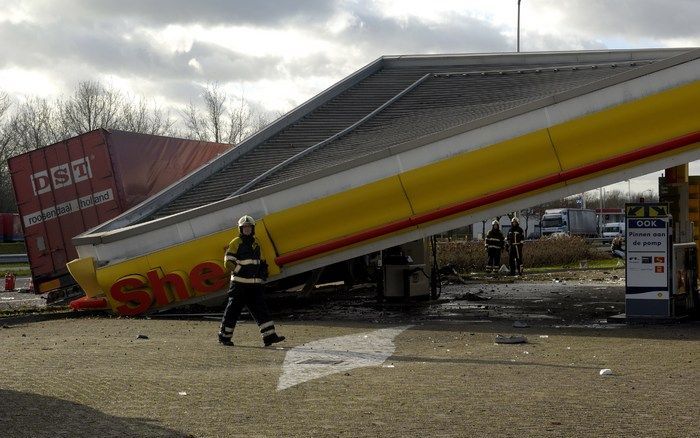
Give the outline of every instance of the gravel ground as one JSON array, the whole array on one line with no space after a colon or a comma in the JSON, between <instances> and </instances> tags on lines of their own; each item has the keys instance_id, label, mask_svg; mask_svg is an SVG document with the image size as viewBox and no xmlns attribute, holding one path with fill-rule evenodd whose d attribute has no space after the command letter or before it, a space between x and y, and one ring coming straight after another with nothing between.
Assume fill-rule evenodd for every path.
<instances>
[{"instance_id":1,"label":"gravel ground","mask_svg":"<svg viewBox=\"0 0 700 438\"><path fill-rule=\"evenodd\" d=\"M603 319L622 310L624 283L615 272L593 272L575 276L565 273L542 277L530 276L512 283L497 281L446 285L438 302L378 303L366 289L338 295L323 289L303 299L276 294L271 300L278 331L289 339L278 347L262 348L255 324L242 321L234 334L235 348L216 344L217 316L161 317L135 319L92 316L46 320L31 316L0 320L0 431L7 437L103 436L110 437L297 437L510 436L514 437L609 436L698 437L700 325L696 322L668 325L622 325L605 323ZM316 348L318 354L354 355L353 347L342 346L340 339L371 336L382 328L409 327L392 339L394 349L384 363L333 372L282 390L276 389L294 347L311 347L325 338L340 337L335 353ZM497 336L523 335L528 343L507 345L495 343ZM342 367L341 361L318 362L319 366ZM600 376L599 371L611 368L612 376Z\"/></svg>"},{"instance_id":2,"label":"gravel ground","mask_svg":"<svg viewBox=\"0 0 700 438\"><path fill-rule=\"evenodd\" d=\"M16 291L4 291L4 282L0 283L0 312L5 311L30 310L43 310L46 306L46 301L45 296L39 294L29 293L29 277L20 277L16 279Z\"/></svg>"}]
</instances>

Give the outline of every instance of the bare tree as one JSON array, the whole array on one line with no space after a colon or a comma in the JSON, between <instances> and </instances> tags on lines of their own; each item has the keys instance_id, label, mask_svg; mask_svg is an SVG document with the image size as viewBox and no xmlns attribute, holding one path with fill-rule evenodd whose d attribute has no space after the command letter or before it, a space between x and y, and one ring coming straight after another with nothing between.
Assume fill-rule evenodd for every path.
<instances>
[{"instance_id":1,"label":"bare tree","mask_svg":"<svg viewBox=\"0 0 700 438\"><path fill-rule=\"evenodd\" d=\"M104 86L96 81L84 81L79 83L73 95L63 102L60 106L60 119L71 135L78 135L99 128L114 128L123 123L119 118L123 104L123 96L118 91Z\"/></svg>"},{"instance_id":2,"label":"bare tree","mask_svg":"<svg viewBox=\"0 0 700 438\"><path fill-rule=\"evenodd\" d=\"M270 124L271 120L280 116L280 114L264 112L253 106L241 96L235 99L235 105L230 109L229 116L229 127L228 134L226 138L227 143L235 144L239 143L249 136L261 130L265 127Z\"/></svg>"},{"instance_id":3,"label":"bare tree","mask_svg":"<svg viewBox=\"0 0 700 438\"><path fill-rule=\"evenodd\" d=\"M524 230L525 238L529 238L530 233L529 230L530 219L533 218L539 217L537 209L533 208L528 208L520 210L520 215L523 219L524 223Z\"/></svg>"},{"instance_id":4,"label":"bare tree","mask_svg":"<svg viewBox=\"0 0 700 438\"><path fill-rule=\"evenodd\" d=\"M11 137L12 144L8 151L13 155L26 152L61 140L65 134L60 125L56 119L56 111L54 105L45 98L32 97L25 100L18 108L10 121Z\"/></svg>"},{"instance_id":5,"label":"bare tree","mask_svg":"<svg viewBox=\"0 0 700 438\"><path fill-rule=\"evenodd\" d=\"M129 131L149 134L154 135L174 135L174 121L171 119L169 111L165 111L154 104L152 108L149 109L144 99L132 98L124 102L121 111L120 122L118 127Z\"/></svg>"},{"instance_id":6,"label":"bare tree","mask_svg":"<svg viewBox=\"0 0 700 438\"><path fill-rule=\"evenodd\" d=\"M0 121L2 121L11 106L11 101L10 97L7 93L7 92L0 90Z\"/></svg>"},{"instance_id":7,"label":"bare tree","mask_svg":"<svg viewBox=\"0 0 700 438\"><path fill-rule=\"evenodd\" d=\"M246 132L249 128L250 124L251 114L250 108L243 98L239 97L236 101L235 105L229 111L229 127L226 139L227 143L234 144L240 143L241 140L246 137Z\"/></svg>"},{"instance_id":8,"label":"bare tree","mask_svg":"<svg viewBox=\"0 0 700 438\"><path fill-rule=\"evenodd\" d=\"M4 97L0 106L0 155L2 162L0 169L0 211L16 211L16 207L7 164L7 160L11 157L54 142L60 140L61 131L56 129L55 110L53 104L45 99L34 97L27 98L22 104L16 105L13 113L9 113L8 97Z\"/></svg>"},{"instance_id":9,"label":"bare tree","mask_svg":"<svg viewBox=\"0 0 700 438\"><path fill-rule=\"evenodd\" d=\"M6 156L5 152L11 140L10 125L7 115L12 104L10 97L6 92L0 90L0 155L5 162Z\"/></svg>"},{"instance_id":10,"label":"bare tree","mask_svg":"<svg viewBox=\"0 0 700 438\"><path fill-rule=\"evenodd\" d=\"M9 95L5 91L0 91L0 158L2 161L2 165L0 165L0 211L6 212L9 211L16 211L16 206L9 176L9 170L7 166L7 159L10 155L9 151L12 144L12 130L10 120L9 111L12 106L12 102Z\"/></svg>"},{"instance_id":11,"label":"bare tree","mask_svg":"<svg viewBox=\"0 0 700 438\"><path fill-rule=\"evenodd\" d=\"M227 95L222 91L217 83L206 86L203 96L207 118L212 140L218 143L222 142L222 133L224 129L224 119L226 108Z\"/></svg>"},{"instance_id":12,"label":"bare tree","mask_svg":"<svg viewBox=\"0 0 700 438\"><path fill-rule=\"evenodd\" d=\"M181 115L186 131L184 136L188 138L205 141L208 140L207 124L205 118L194 103L190 101L185 109L181 111Z\"/></svg>"},{"instance_id":13,"label":"bare tree","mask_svg":"<svg viewBox=\"0 0 700 438\"><path fill-rule=\"evenodd\" d=\"M186 131L185 136L194 139L235 144L239 143L244 139L267 125L274 115L255 108L242 96L230 96L223 92L219 84L208 84L202 94L204 109L200 109L191 101L186 108L180 112Z\"/></svg>"}]
</instances>

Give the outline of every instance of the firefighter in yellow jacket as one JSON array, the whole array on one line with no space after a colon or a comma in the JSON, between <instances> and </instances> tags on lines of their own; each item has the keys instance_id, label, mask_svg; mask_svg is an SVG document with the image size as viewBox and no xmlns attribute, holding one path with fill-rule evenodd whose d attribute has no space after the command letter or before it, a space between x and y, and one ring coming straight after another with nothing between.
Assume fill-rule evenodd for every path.
<instances>
[{"instance_id":1,"label":"firefighter in yellow jacket","mask_svg":"<svg viewBox=\"0 0 700 438\"><path fill-rule=\"evenodd\" d=\"M251 216L245 215L239 219L238 224L240 235L231 241L225 254L224 262L226 267L231 273L230 287L228 293L228 302L223 317L218 338L222 345L233 346L232 338L236 323L244 306L246 306L257 323L265 346L283 341L286 337L277 335L274 324L270 317L264 297L264 289L263 284L269 274L267 264L261 255L260 244L254 233L255 221Z\"/></svg>"}]
</instances>

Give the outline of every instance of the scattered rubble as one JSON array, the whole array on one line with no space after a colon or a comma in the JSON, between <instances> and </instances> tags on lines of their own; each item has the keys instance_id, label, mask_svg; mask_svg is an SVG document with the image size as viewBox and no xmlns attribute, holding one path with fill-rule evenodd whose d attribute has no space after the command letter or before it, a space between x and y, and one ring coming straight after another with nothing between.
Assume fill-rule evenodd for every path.
<instances>
[{"instance_id":1,"label":"scattered rubble","mask_svg":"<svg viewBox=\"0 0 700 438\"><path fill-rule=\"evenodd\" d=\"M511 335L503 336L505 335L497 334L495 342L498 344L516 344L527 343L527 338L522 335Z\"/></svg>"}]
</instances>

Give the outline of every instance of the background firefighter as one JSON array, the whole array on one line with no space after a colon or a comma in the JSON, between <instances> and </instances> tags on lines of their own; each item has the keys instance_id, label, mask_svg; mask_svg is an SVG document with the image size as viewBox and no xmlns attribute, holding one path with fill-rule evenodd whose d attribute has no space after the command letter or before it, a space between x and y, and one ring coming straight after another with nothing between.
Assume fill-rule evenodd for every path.
<instances>
[{"instance_id":1,"label":"background firefighter","mask_svg":"<svg viewBox=\"0 0 700 438\"><path fill-rule=\"evenodd\" d=\"M285 337L276 335L274 323L271 319L265 300L263 282L267 279L268 271L267 264L261 255L260 244L254 233L255 220L250 216L246 215L239 219L238 224L240 235L231 241L225 254L224 262L226 267L231 273L230 287L228 293L228 302L223 317L218 338L220 343L230 346L234 346L232 339L235 326L243 307L246 306L258 325L265 347L277 342L283 341Z\"/></svg>"},{"instance_id":2,"label":"background firefighter","mask_svg":"<svg viewBox=\"0 0 700 438\"><path fill-rule=\"evenodd\" d=\"M488 258L486 269L487 274L488 273L492 272L497 273L500 266L500 258L501 252L504 248L504 236L500 229L500 226L497 220L492 221L492 229L487 234L485 240L485 246L487 250Z\"/></svg>"},{"instance_id":3,"label":"background firefighter","mask_svg":"<svg viewBox=\"0 0 700 438\"><path fill-rule=\"evenodd\" d=\"M513 217L511 220L511 226L507 234L507 240L509 255L510 275L522 275L523 271L523 251L524 231L520 226L517 218Z\"/></svg>"}]
</instances>

